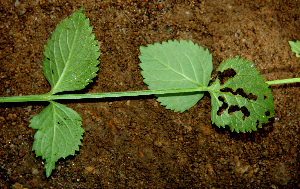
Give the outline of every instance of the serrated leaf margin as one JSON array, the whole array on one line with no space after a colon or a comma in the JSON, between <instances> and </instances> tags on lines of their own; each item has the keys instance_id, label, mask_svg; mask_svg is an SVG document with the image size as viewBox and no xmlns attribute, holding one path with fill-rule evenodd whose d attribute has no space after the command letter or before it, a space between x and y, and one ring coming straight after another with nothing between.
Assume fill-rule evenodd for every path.
<instances>
[{"instance_id":1,"label":"serrated leaf margin","mask_svg":"<svg viewBox=\"0 0 300 189\"><path fill-rule=\"evenodd\" d=\"M38 129L34 137L33 150L36 154L36 156L42 156L42 158L46 160L45 168L46 170L46 176L49 177L53 169L55 169L55 164L60 158L64 158L70 155L74 155L75 151L79 151L79 145L81 145L81 141L84 130L81 126L82 124L80 115L75 111L57 102L51 101L49 105L45 108L37 115L33 117L30 121L29 128Z\"/></svg>"},{"instance_id":2,"label":"serrated leaf margin","mask_svg":"<svg viewBox=\"0 0 300 189\"><path fill-rule=\"evenodd\" d=\"M207 86L210 80L212 69L212 56L209 51L200 46L199 46L191 41L181 40L180 41L174 40L169 40L168 42L156 43L153 45L150 44L146 47L140 47L141 54L139 58L141 62L139 66L143 69L141 73L144 78L144 81L150 90L186 88L194 88L202 86ZM159 102L168 109L182 112L191 108L204 96L204 92L196 92L184 94L176 94L156 95Z\"/></svg>"},{"instance_id":3,"label":"serrated leaf margin","mask_svg":"<svg viewBox=\"0 0 300 189\"><path fill-rule=\"evenodd\" d=\"M217 71L222 72L227 69L233 69L236 71L236 75L232 78L229 78L222 86L218 77L213 84L209 87L209 91L211 96L212 106L211 119L213 124L215 124L219 127L224 127L227 125L230 127L231 131L242 132L247 132L255 131L259 128L261 128L263 123L267 123L274 114L274 106L273 97L269 88L268 84L264 82L264 79L248 60L245 60L238 57L234 59L230 58L222 62L217 70ZM234 92L241 87L248 96L251 93L257 96L257 100L249 99L242 96L238 94L234 95L229 92L221 92L221 89L227 89L225 88L233 89ZM228 111L231 105L237 105L241 109L244 105L250 113L250 116L243 119L244 114L240 111L236 111L230 115ZM224 97L224 102L229 106L218 116L218 110L224 104L218 97ZM264 114L269 111L269 116ZM252 85L254 87L248 87Z\"/></svg>"},{"instance_id":4,"label":"serrated leaf margin","mask_svg":"<svg viewBox=\"0 0 300 189\"><path fill-rule=\"evenodd\" d=\"M99 51L100 47L96 45L99 41L95 40L95 35L91 33L93 28L90 26L89 19L82 13L83 6L69 17L60 22L52 34L51 39L47 40L47 44L44 52L45 58L43 61L43 72L51 87L50 94L55 94L60 92L80 90L86 87L96 75L98 68L97 66L99 63L98 59L101 53Z\"/></svg>"}]
</instances>

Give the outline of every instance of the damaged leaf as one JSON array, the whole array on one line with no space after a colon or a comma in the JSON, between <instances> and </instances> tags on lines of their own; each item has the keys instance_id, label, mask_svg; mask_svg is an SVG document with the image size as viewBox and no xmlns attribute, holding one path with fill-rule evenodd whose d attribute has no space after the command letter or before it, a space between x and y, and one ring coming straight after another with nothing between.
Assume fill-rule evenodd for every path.
<instances>
[{"instance_id":1,"label":"damaged leaf","mask_svg":"<svg viewBox=\"0 0 300 189\"><path fill-rule=\"evenodd\" d=\"M264 79L255 68L253 68L251 63L246 60L238 58L233 59L228 59L222 62L217 70L220 74L222 76L226 75L226 79L218 77L214 83L209 88L212 104L212 110L211 119L213 123L220 127L224 127L228 125L232 131L240 132L255 131L259 128L261 128L263 123L267 123L269 118L271 118L274 114L274 107L273 96L271 95L271 91L268 84L264 82ZM226 73L233 73L230 77L225 74Z\"/></svg>"}]
</instances>

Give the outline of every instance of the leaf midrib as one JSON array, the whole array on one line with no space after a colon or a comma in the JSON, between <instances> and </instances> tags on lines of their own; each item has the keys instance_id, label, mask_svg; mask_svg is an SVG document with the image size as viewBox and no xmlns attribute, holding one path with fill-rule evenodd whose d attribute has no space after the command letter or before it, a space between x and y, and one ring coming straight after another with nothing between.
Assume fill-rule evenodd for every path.
<instances>
[{"instance_id":1,"label":"leaf midrib","mask_svg":"<svg viewBox=\"0 0 300 189\"><path fill-rule=\"evenodd\" d=\"M148 53L149 56L156 60L162 65L167 67L169 69L181 76L187 80L195 84L200 87L202 87L202 85L200 83L196 82L189 78L177 71L173 69L171 69L173 68L165 64L154 56L151 55L153 54ZM180 64L180 62L177 58L176 56L174 57L178 60L176 61L179 62ZM165 56L167 56L166 54Z\"/></svg>"},{"instance_id":2,"label":"leaf midrib","mask_svg":"<svg viewBox=\"0 0 300 189\"><path fill-rule=\"evenodd\" d=\"M73 53L75 40L77 38L79 29L76 24L74 24L75 30L75 34L74 36L72 45L70 50L69 53L66 63L63 69L62 73L59 78L55 85L51 90L50 93L53 94L57 93L56 90L60 84L60 83L64 77L65 74L67 69L68 69L70 61L71 54ZM67 41L69 40L68 35L68 29L67 32ZM62 51L63 50L60 50L61 54L63 54ZM60 36L58 42L60 43ZM74 20L72 20L72 23L74 23ZM62 32L61 32L60 35L64 33ZM57 68L59 67L57 66L56 66Z\"/></svg>"},{"instance_id":3,"label":"leaf midrib","mask_svg":"<svg viewBox=\"0 0 300 189\"><path fill-rule=\"evenodd\" d=\"M268 108L262 105L262 104L257 102L257 100L249 100L249 99L244 97L240 95L239 94L235 95L229 92L223 92L219 90L217 90L211 89L210 85L208 88L208 92L213 95L215 99L217 99L216 94L219 93L219 94L231 96L238 99L238 98L245 99L252 105L252 104L256 104L255 105L263 107L265 109L266 109Z\"/></svg>"}]
</instances>

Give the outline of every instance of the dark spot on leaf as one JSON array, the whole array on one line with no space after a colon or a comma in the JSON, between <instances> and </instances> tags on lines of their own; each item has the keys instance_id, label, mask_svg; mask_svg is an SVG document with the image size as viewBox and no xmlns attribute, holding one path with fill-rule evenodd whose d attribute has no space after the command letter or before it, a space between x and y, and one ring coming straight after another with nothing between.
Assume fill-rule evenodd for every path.
<instances>
[{"instance_id":1,"label":"dark spot on leaf","mask_svg":"<svg viewBox=\"0 0 300 189\"><path fill-rule=\"evenodd\" d=\"M255 101L257 100L257 96L251 93L247 95L242 88L238 88L236 91L232 91L234 90L230 88L226 88L219 90L222 92L229 92L233 94L234 95L239 95L250 100L254 100Z\"/></svg>"},{"instance_id":2,"label":"dark spot on leaf","mask_svg":"<svg viewBox=\"0 0 300 189\"><path fill-rule=\"evenodd\" d=\"M220 80L220 84L222 85L230 78L234 77L236 75L236 71L234 69L230 68L228 69L227 69L222 72L218 72L218 79Z\"/></svg>"},{"instance_id":3,"label":"dark spot on leaf","mask_svg":"<svg viewBox=\"0 0 300 189\"><path fill-rule=\"evenodd\" d=\"M264 100L267 99L267 95L264 95Z\"/></svg>"},{"instance_id":4,"label":"dark spot on leaf","mask_svg":"<svg viewBox=\"0 0 300 189\"><path fill-rule=\"evenodd\" d=\"M237 111L241 111L244 115L242 118L244 121L245 119L245 118L250 116L250 113L246 107L244 106L240 108L238 107L240 106L234 105L233 107L233 105L228 109L228 113L232 115L233 113Z\"/></svg>"},{"instance_id":5,"label":"dark spot on leaf","mask_svg":"<svg viewBox=\"0 0 300 189\"><path fill-rule=\"evenodd\" d=\"M226 101L225 100L224 97L219 96L218 99L222 102L224 103L222 105L217 112L217 115L219 116L228 108L228 104L224 102Z\"/></svg>"}]
</instances>

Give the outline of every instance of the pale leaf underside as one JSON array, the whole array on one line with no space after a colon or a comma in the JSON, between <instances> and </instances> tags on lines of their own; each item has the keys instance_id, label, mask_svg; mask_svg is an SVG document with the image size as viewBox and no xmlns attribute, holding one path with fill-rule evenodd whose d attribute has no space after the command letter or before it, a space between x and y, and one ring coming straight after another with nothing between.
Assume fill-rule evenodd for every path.
<instances>
[{"instance_id":1,"label":"pale leaf underside","mask_svg":"<svg viewBox=\"0 0 300 189\"><path fill-rule=\"evenodd\" d=\"M141 54L139 57L141 61L140 67L143 69L142 74L145 82L150 90L168 89L191 88L195 88L203 86L207 86L210 80L212 69L212 57L209 52L191 41L173 41L169 40L168 42L164 42L161 44L148 45L148 47L140 47ZM157 95L158 99L157 100L168 109L182 112L192 107L203 97L204 93L202 92L194 92L196 93L165 95Z\"/></svg>"}]
</instances>

